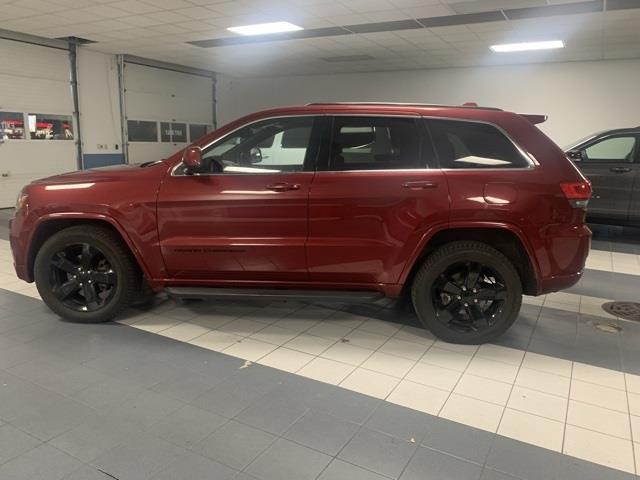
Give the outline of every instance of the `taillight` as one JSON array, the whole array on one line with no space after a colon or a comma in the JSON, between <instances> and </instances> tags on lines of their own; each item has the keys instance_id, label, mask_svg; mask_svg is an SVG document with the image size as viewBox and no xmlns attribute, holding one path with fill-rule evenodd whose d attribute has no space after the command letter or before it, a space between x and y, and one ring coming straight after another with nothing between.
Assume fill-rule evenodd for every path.
<instances>
[{"instance_id":1,"label":"taillight","mask_svg":"<svg viewBox=\"0 0 640 480\"><path fill-rule=\"evenodd\" d=\"M562 190L572 207L577 208L586 208L592 193L591 184L587 181L581 181L577 182L566 182L559 184Z\"/></svg>"}]
</instances>

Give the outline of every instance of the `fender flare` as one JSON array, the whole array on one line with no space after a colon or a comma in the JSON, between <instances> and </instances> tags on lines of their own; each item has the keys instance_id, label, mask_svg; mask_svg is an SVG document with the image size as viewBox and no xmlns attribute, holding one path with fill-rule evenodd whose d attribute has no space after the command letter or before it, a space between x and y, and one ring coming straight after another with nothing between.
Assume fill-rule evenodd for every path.
<instances>
[{"instance_id":1,"label":"fender flare","mask_svg":"<svg viewBox=\"0 0 640 480\"><path fill-rule=\"evenodd\" d=\"M410 273L424 250L435 235L446 230L479 228L488 229L505 230L515 235L522 245L528 257L531 264L536 283L540 283L540 271L536 255L528 241L526 236L520 228L513 224L505 222L471 221L459 221L434 226L426 230L422 235L403 270L399 279L399 284L405 284L408 278Z\"/></svg>"},{"instance_id":2,"label":"fender flare","mask_svg":"<svg viewBox=\"0 0 640 480\"><path fill-rule=\"evenodd\" d=\"M120 235L133 255L141 269L145 277L150 279L152 278L149 268L139 250L127 232L120 223L111 216L99 213L75 212L59 212L55 213L48 213L38 218L30 234L28 242L29 261L36 256L32 251L33 245L33 238L35 234L44 223L54 220L94 220L106 222L112 226Z\"/></svg>"}]
</instances>

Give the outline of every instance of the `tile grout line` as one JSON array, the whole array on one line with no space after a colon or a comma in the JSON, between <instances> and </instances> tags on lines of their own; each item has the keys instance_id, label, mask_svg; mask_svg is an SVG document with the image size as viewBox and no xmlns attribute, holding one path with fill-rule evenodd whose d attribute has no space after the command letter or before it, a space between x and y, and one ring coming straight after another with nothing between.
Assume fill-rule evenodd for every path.
<instances>
[{"instance_id":1,"label":"tile grout line","mask_svg":"<svg viewBox=\"0 0 640 480\"><path fill-rule=\"evenodd\" d=\"M564 424L562 444L560 453L564 454L565 450L566 434L567 433L568 417L569 408L571 401L571 394L573 386L573 382L574 378L573 374L574 366L574 362L571 362L571 372L567 402L567 405L565 413L565 420Z\"/></svg>"},{"instance_id":2,"label":"tile grout line","mask_svg":"<svg viewBox=\"0 0 640 480\"><path fill-rule=\"evenodd\" d=\"M496 433L497 435L499 431L507 409L518 377L526 356L526 351L522 356L517 370L510 389L509 394L506 401L496 428Z\"/></svg>"}]
</instances>

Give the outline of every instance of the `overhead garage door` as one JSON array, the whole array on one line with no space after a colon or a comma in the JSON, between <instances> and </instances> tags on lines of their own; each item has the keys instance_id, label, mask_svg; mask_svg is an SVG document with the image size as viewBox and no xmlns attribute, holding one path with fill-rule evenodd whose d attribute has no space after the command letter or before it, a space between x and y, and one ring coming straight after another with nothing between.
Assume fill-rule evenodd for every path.
<instances>
[{"instance_id":1,"label":"overhead garage door","mask_svg":"<svg viewBox=\"0 0 640 480\"><path fill-rule=\"evenodd\" d=\"M77 169L77 153L75 143L75 125L73 119L73 104L70 83L70 66L67 51L13 41L0 39L0 208L13 206L17 195L22 186L35 179Z\"/></svg>"},{"instance_id":2,"label":"overhead garage door","mask_svg":"<svg viewBox=\"0 0 640 480\"><path fill-rule=\"evenodd\" d=\"M213 118L213 105L212 78L178 72L130 63L126 63L124 76L125 82L125 109L127 120L128 144L128 163L138 163L166 158L206 133L212 128Z\"/></svg>"}]
</instances>

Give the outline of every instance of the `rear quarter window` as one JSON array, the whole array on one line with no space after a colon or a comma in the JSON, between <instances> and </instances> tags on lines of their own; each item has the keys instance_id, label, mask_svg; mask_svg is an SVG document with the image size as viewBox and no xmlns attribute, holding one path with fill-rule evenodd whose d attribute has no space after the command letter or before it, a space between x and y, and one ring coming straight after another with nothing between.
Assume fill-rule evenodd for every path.
<instances>
[{"instance_id":1,"label":"rear quarter window","mask_svg":"<svg viewBox=\"0 0 640 480\"><path fill-rule=\"evenodd\" d=\"M459 169L508 168L521 168L529 166L529 162L508 137L498 128L489 124L470 121L429 119L427 124L433 138L441 168Z\"/></svg>"}]
</instances>

